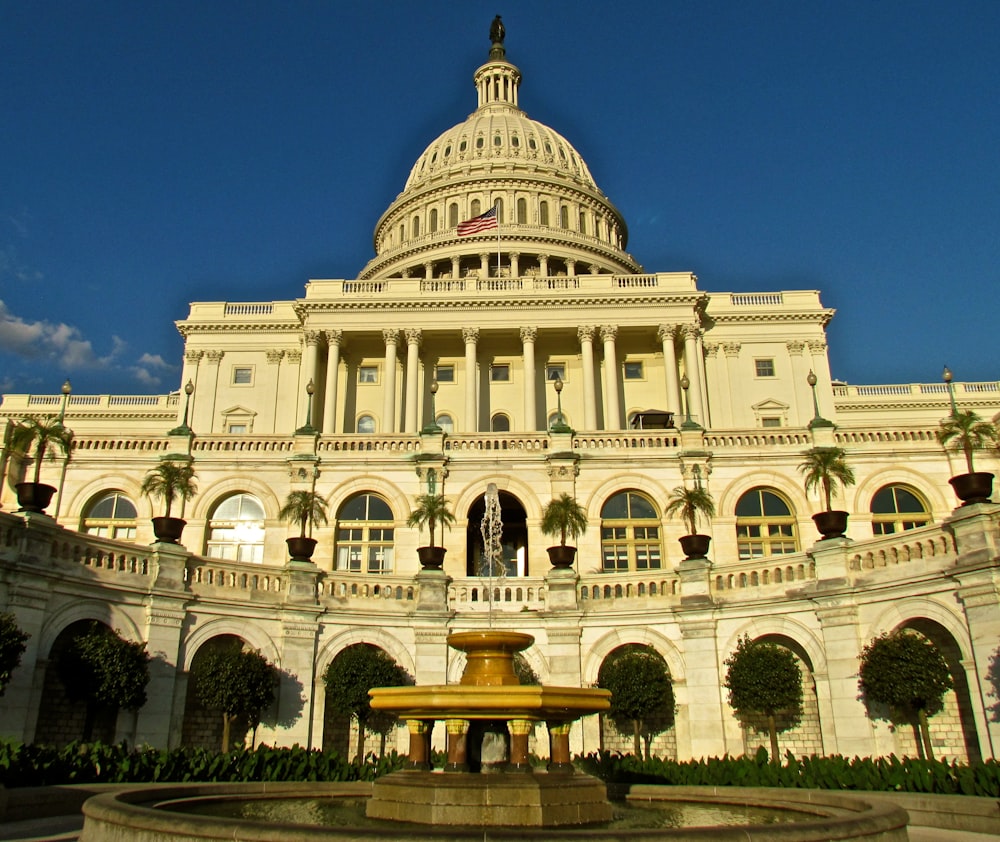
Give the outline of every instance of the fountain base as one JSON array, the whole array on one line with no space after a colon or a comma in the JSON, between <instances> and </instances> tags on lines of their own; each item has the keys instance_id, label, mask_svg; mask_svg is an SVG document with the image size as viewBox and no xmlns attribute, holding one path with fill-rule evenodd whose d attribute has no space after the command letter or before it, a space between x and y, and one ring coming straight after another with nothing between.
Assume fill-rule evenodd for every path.
<instances>
[{"instance_id":1,"label":"fountain base","mask_svg":"<svg viewBox=\"0 0 1000 842\"><path fill-rule=\"evenodd\" d=\"M372 796L367 805L367 816L374 818L441 826L554 827L592 824L609 821L613 815L603 782L585 774L498 774L470 775L407 770L387 775L375 781Z\"/></svg>"}]
</instances>

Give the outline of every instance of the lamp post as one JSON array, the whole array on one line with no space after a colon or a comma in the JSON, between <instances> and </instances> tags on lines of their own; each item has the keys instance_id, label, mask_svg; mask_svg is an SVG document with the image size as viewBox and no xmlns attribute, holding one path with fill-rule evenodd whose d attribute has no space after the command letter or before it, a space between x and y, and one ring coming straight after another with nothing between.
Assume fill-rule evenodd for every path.
<instances>
[{"instance_id":1,"label":"lamp post","mask_svg":"<svg viewBox=\"0 0 1000 842\"><path fill-rule=\"evenodd\" d=\"M943 379L947 386L949 394L952 417L957 417L958 413L954 392L953 375L949 368L946 365L943 370Z\"/></svg>"},{"instance_id":2,"label":"lamp post","mask_svg":"<svg viewBox=\"0 0 1000 842\"><path fill-rule=\"evenodd\" d=\"M315 390L314 382L311 378L306 387L307 399L307 407L305 423L295 431L297 434L314 435L317 431L312 425L312 401Z\"/></svg>"},{"instance_id":3,"label":"lamp post","mask_svg":"<svg viewBox=\"0 0 1000 842\"><path fill-rule=\"evenodd\" d=\"M437 434L442 432L442 428L437 424L436 417L436 395L440 386L436 379L432 379L429 388L431 403L431 415L429 423L424 426L422 430L422 434Z\"/></svg>"},{"instance_id":4,"label":"lamp post","mask_svg":"<svg viewBox=\"0 0 1000 842\"><path fill-rule=\"evenodd\" d=\"M61 410L60 411L57 422L59 425L63 425L63 423L70 395L72 391L70 380L67 378L61 388L62 398Z\"/></svg>"},{"instance_id":5,"label":"lamp post","mask_svg":"<svg viewBox=\"0 0 1000 842\"><path fill-rule=\"evenodd\" d=\"M808 425L809 429L813 429L823 427L834 427L832 422L820 416L816 391L818 379L811 369L807 376L807 382L811 389L814 408L814 416Z\"/></svg>"},{"instance_id":6,"label":"lamp post","mask_svg":"<svg viewBox=\"0 0 1000 842\"><path fill-rule=\"evenodd\" d=\"M557 412L555 421L550 427L550 432L555 433L572 433L573 431L565 422L561 407L561 393L564 387L564 384L561 378L557 376L553 383L557 398Z\"/></svg>"},{"instance_id":7,"label":"lamp post","mask_svg":"<svg viewBox=\"0 0 1000 842\"><path fill-rule=\"evenodd\" d=\"M703 428L696 422L694 422L691 416L688 390L690 386L690 380L686 373L681 377L680 384L683 392L685 412L685 419L681 426L681 430L699 430Z\"/></svg>"},{"instance_id":8,"label":"lamp post","mask_svg":"<svg viewBox=\"0 0 1000 842\"><path fill-rule=\"evenodd\" d=\"M192 431L189 425L189 409L191 396L195 389L193 382L189 379L184 388L185 398L185 404L182 424L170 431L169 435L191 435Z\"/></svg>"}]
</instances>

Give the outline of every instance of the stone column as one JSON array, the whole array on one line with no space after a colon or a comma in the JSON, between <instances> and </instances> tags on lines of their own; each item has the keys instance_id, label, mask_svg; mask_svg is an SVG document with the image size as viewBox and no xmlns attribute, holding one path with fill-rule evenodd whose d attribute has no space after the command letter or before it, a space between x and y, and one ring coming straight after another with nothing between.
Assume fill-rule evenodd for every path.
<instances>
[{"instance_id":1,"label":"stone column","mask_svg":"<svg viewBox=\"0 0 1000 842\"><path fill-rule=\"evenodd\" d=\"M510 760L507 771L525 773L533 773L528 749L529 739L533 726L532 721L515 719L508 722L508 727L511 738Z\"/></svg>"},{"instance_id":2,"label":"stone column","mask_svg":"<svg viewBox=\"0 0 1000 842\"><path fill-rule=\"evenodd\" d=\"M706 374L706 363L703 342L703 338L704 332L699 328L696 332L696 354L697 368L699 375L699 380L701 387L701 393L702 407L701 411L703 420L702 425L707 428L711 425L711 416L708 385Z\"/></svg>"},{"instance_id":3,"label":"stone column","mask_svg":"<svg viewBox=\"0 0 1000 842\"><path fill-rule=\"evenodd\" d=\"M465 377L466 381L465 402L465 418L464 427L467 432L478 432L477 379L477 345L479 334L479 328L463 328L462 333L465 346Z\"/></svg>"},{"instance_id":4,"label":"stone column","mask_svg":"<svg viewBox=\"0 0 1000 842\"><path fill-rule=\"evenodd\" d=\"M423 264L425 276L425 280L433 280L433 263L430 261L428 261Z\"/></svg>"},{"instance_id":5,"label":"stone column","mask_svg":"<svg viewBox=\"0 0 1000 842\"><path fill-rule=\"evenodd\" d=\"M408 719L406 723L409 734L409 750L407 768L417 770L427 770L431 768L430 753L431 738L434 722L430 721Z\"/></svg>"},{"instance_id":6,"label":"stone column","mask_svg":"<svg viewBox=\"0 0 1000 842\"><path fill-rule=\"evenodd\" d=\"M396 422L395 418L396 410L396 369L398 334L398 330L386 328L382 332L386 347L384 369L383 420L382 431L387 434L396 432Z\"/></svg>"},{"instance_id":7,"label":"stone column","mask_svg":"<svg viewBox=\"0 0 1000 842\"><path fill-rule=\"evenodd\" d=\"M300 374L299 394L297 402L298 407L297 418L297 425L307 423L318 426L313 423L313 419L306 416L308 409L309 399L306 390L307 384L312 381L315 389L317 385L318 347L322 336L320 331L312 330L306 330L303 335L305 346L304 361ZM313 413L315 416L315 400L313 406Z\"/></svg>"},{"instance_id":8,"label":"stone column","mask_svg":"<svg viewBox=\"0 0 1000 842\"><path fill-rule=\"evenodd\" d=\"M298 349L289 349L285 355L285 361L287 365L283 367L285 371L283 388L280 393L285 394L298 389L302 367L302 351ZM281 423L283 431L291 431L297 429L302 423L302 416L292 414L298 412L298 400L286 400L281 410ZM304 383L301 391L305 394ZM278 432L277 425L274 432Z\"/></svg>"},{"instance_id":9,"label":"stone column","mask_svg":"<svg viewBox=\"0 0 1000 842\"><path fill-rule=\"evenodd\" d=\"M567 269L567 275L570 277L576 277L576 260L571 258L567 258L565 262Z\"/></svg>"},{"instance_id":10,"label":"stone column","mask_svg":"<svg viewBox=\"0 0 1000 842\"><path fill-rule=\"evenodd\" d=\"M452 278L456 279L460 277L460 256L455 256L451 257L452 274Z\"/></svg>"},{"instance_id":11,"label":"stone column","mask_svg":"<svg viewBox=\"0 0 1000 842\"><path fill-rule=\"evenodd\" d=\"M201 402L197 414L198 424L190 423L191 428L203 434L211 434L216 432L215 427L216 403L218 393L219 375L220 364L225 352L221 350L207 350L204 357L207 367L201 380L203 388L203 397L208 399Z\"/></svg>"},{"instance_id":12,"label":"stone column","mask_svg":"<svg viewBox=\"0 0 1000 842\"><path fill-rule=\"evenodd\" d=\"M549 274L549 268L548 264L549 256L548 254L539 254L538 257L540 268L539 272L541 277L547 277Z\"/></svg>"},{"instance_id":13,"label":"stone column","mask_svg":"<svg viewBox=\"0 0 1000 842\"><path fill-rule=\"evenodd\" d=\"M481 261L480 274L480 279L485 280L489 278L489 261L491 254L490 252L480 252L479 255Z\"/></svg>"},{"instance_id":14,"label":"stone column","mask_svg":"<svg viewBox=\"0 0 1000 842\"><path fill-rule=\"evenodd\" d=\"M794 402L792 409L791 417L797 419L794 423L798 426L807 426L813 417L813 410L810 390L807 380L809 370L805 357L805 342L798 340L792 340L785 343L790 357Z\"/></svg>"},{"instance_id":15,"label":"stone column","mask_svg":"<svg viewBox=\"0 0 1000 842\"><path fill-rule=\"evenodd\" d=\"M202 350L185 350L180 386L177 420L178 427L184 422L185 400L184 388L189 381L193 383L195 388L188 406L188 419L189 427L197 395L198 377L198 365L204 354Z\"/></svg>"},{"instance_id":16,"label":"stone column","mask_svg":"<svg viewBox=\"0 0 1000 842\"><path fill-rule=\"evenodd\" d=\"M732 412L730 401L730 389L728 373L724 360L720 365L719 358L720 343L711 342L704 344L705 353L706 375L710 373L715 389L715 396L713 402L715 409L715 424L725 427L733 427Z\"/></svg>"},{"instance_id":17,"label":"stone column","mask_svg":"<svg viewBox=\"0 0 1000 842\"><path fill-rule=\"evenodd\" d=\"M688 378L689 384L688 399L690 411L698 423L705 427L705 419L702 413L703 402L701 388L701 370L697 360L698 352L697 338L698 328L693 325L681 325L684 338L684 351L685 373Z\"/></svg>"},{"instance_id":18,"label":"stone column","mask_svg":"<svg viewBox=\"0 0 1000 842\"><path fill-rule=\"evenodd\" d=\"M524 388L524 422L526 431L534 431L538 429L536 400L535 342L537 335L537 329L533 327L520 327L520 336L523 346Z\"/></svg>"},{"instance_id":19,"label":"stone column","mask_svg":"<svg viewBox=\"0 0 1000 842\"><path fill-rule=\"evenodd\" d=\"M574 770L571 760L569 738L572 722L549 721L547 724L549 733L550 747L550 758L547 769L550 774L572 774Z\"/></svg>"},{"instance_id":20,"label":"stone column","mask_svg":"<svg viewBox=\"0 0 1000 842\"><path fill-rule=\"evenodd\" d=\"M597 429L597 406L596 399L593 342L596 329L592 326L579 326L577 332L581 347L581 355L583 374L584 422L585 429L592 431Z\"/></svg>"},{"instance_id":21,"label":"stone column","mask_svg":"<svg viewBox=\"0 0 1000 842\"><path fill-rule=\"evenodd\" d=\"M326 336L328 351L326 378L326 383L324 393L323 434L333 434L339 432L336 406L340 358L340 351L343 335L342 330L326 330Z\"/></svg>"},{"instance_id":22,"label":"stone column","mask_svg":"<svg viewBox=\"0 0 1000 842\"><path fill-rule=\"evenodd\" d=\"M747 410L743 402L742 389L739 368L740 343L732 342L722 343L722 349L725 356L726 379L728 384L731 422L734 426L747 427Z\"/></svg>"},{"instance_id":23,"label":"stone column","mask_svg":"<svg viewBox=\"0 0 1000 842\"><path fill-rule=\"evenodd\" d=\"M405 411L405 433L414 433L418 432L418 405L419 353L422 336L422 330L415 328L405 329L407 345L407 361Z\"/></svg>"},{"instance_id":24,"label":"stone column","mask_svg":"<svg viewBox=\"0 0 1000 842\"><path fill-rule=\"evenodd\" d=\"M450 719L445 721L447 736L447 761L444 768L444 772L468 772L467 751L467 737L470 724L468 720L460 719Z\"/></svg>"},{"instance_id":25,"label":"stone column","mask_svg":"<svg viewBox=\"0 0 1000 842\"><path fill-rule=\"evenodd\" d=\"M820 340L812 340L807 342L811 361L811 368L817 378L816 394L821 416L830 421L836 422L836 413L833 402L832 384L827 353L827 342Z\"/></svg>"},{"instance_id":26,"label":"stone column","mask_svg":"<svg viewBox=\"0 0 1000 842\"><path fill-rule=\"evenodd\" d=\"M600 333L604 348L604 369L606 392L605 427L610 430L621 430L621 422L618 392L618 372L615 342L618 328L612 325L605 325L600 327Z\"/></svg>"},{"instance_id":27,"label":"stone column","mask_svg":"<svg viewBox=\"0 0 1000 842\"><path fill-rule=\"evenodd\" d=\"M510 269L511 278L520 276L519 265L519 252L509 252Z\"/></svg>"},{"instance_id":28,"label":"stone column","mask_svg":"<svg viewBox=\"0 0 1000 842\"><path fill-rule=\"evenodd\" d=\"M674 412L676 419L684 412L680 395L678 368L674 341L676 325L668 324L659 324L657 331L657 338L661 343L664 360L664 369L667 409Z\"/></svg>"}]
</instances>

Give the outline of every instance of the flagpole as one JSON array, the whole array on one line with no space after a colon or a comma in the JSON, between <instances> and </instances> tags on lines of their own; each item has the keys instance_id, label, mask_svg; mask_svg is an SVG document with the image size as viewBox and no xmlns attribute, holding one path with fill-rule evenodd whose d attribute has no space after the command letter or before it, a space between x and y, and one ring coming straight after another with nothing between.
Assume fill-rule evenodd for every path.
<instances>
[{"instance_id":1,"label":"flagpole","mask_svg":"<svg viewBox=\"0 0 1000 842\"><path fill-rule=\"evenodd\" d=\"M497 277L500 278L501 270L501 242L500 233L499 212L498 208L499 200L495 200L494 209L496 210L498 239L498 270Z\"/></svg>"}]
</instances>

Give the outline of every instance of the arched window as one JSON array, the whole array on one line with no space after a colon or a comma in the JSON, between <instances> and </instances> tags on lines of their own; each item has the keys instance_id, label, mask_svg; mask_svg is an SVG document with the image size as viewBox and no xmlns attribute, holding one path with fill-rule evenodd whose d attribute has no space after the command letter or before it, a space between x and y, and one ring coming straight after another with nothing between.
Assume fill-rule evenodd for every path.
<instances>
[{"instance_id":1,"label":"arched window","mask_svg":"<svg viewBox=\"0 0 1000 842\"><path fill-rule=\"evenodd\" d=\"M449 205L448 216L448 226L451 228L457 227L459 222L458 213L458 207L457 203L452 203Z\"/></svg>"},{"instance_id":2,"label":"arched window","mask_svg":"<svg viewBox=\"0 0 1000 842\"><path fill-rule=\"evenodd\" d=\"M437 209L431 209L429 217L429 232L433 233L437 232L438 228L438 213Z\"/></svg>"},{"instance_id":3,"label":"arched window","mask_svg":"<svg viewBox=\"0 0 1000 842\"><path fill-rule=\"evenodd\" d=\"M569 210L567 206L564 205L560 207L560 227L564 229L569 229Z\"/></svg>"},{"instance_id":4,"label":"arched window","mask_svg":"<svg viewBox=\"0 0 1000 842\"><path fill-rule=\"evenodd\" d=\"M889 534L926 525L931 521L927 505L914 489L900 485L889 485L880 489L872 499L871 506L873 535Z\"/></svg>"},{"instance_id":5,"label":"arched window","mask_svg":"<svg viewBox=\"0 0 1000 842\"><path fill-rule=\"evenodd\" d=\"M412 220L412 236L415 238L420 235L420 221L418 216L414 216Z\"/></svg>"},{"instance_id":6,"label":"arched window","mask_svg":"<svg viewBox=\"0 0 1000 842\"><path fill-rule=\"evenodd\" d=\"M87 534L121 540L133 540L136 535L137 512L134 504L120 491L111 491L103 494L96 498L87 509L83 517L82 531Z\"/></svg>"},{"instance_id":7,"label":"arched window","mask_svg":"<svg viewBox=\"0 0 1000 842\"><path fill-rule=\"evenodd\" d=\"M549 207L547 201L541 201L539 207L539 224L545 226L549 226Z\"/></svg>"},{"instance_id":8,"label":"arched window","mask_svg":"<svg viewBox=\"0 0 1000 842\"><path fill-rule=\"evenodd\" d=\"M518 198L516 206L517 220L517 224L527 224L527 203L525 198Z\"/></svg>"},{"instance_id":9,"label":"arched window","mask_svg":"<svg viewBox=\"0 0 1000 842\"><path fill-rule=\"evenodd\" d=\"M243 562L261 563L263 559L264 535L264 510L260 500L247 493L239 493L228 497L218 504L209 519L206 552L207 556Z\"/></svg>"},{"instance_id":10,"label":"arched window","mask_svg":"<svg viewBox=\"0 0 1000 842\"><path fill-rule=\"evenodd\" d=\"M601 510L601 532L602 566L605 571L616 571L660 569L662 565L662 552L659 514L651 500L637 491L625 491L616 494L607 500Z\"/></svg>"},{"instance_id":11,"label":"arched window","mask_svg":"<svg viewBox=\"0 0 1000 842\"><path fill-rule=\"evenodd\" d=\"M505 220L504 213L504 203L502 199L498 198L494 200L497 211L497 220L498 224L503 224Z\"/></svg>"},{"instance_id":12,"label":"arched window","mask_svg":"<svg viewBox=\"0 0 1000 842\"><path fill-rule=\"evenodd\" d=\"M794 553L799 549L796 534L795 519L789 503L774 490L758 487L746 492L738 501L736 507L738 552L740 560L745 560L767 556Z\"/></svg>"},{"instance_id":13,"label":"arched window","mask_svg":"<svg viewBox=\"0 0 1000 842\"><path fill-rule=\"evenodd\" d=\"M356 425L356 429L359 434L374 434L376 431L375 419L370 415L365 414L359 417Z\"/></svg>"},{"instance_id":14,"label":"arched window","mask_svg":"<svg viewBox=\"0 0 1000 842\"><path fill-rule=\"evenodd\" d=\"M491 419L491 431L496 432L510 432L510 419L505 413L495 413Z\"/></svg>"},{"instance_id":15,"label":"arched window","mask_svg":"<svg viewBox=\"0 0 1000 842\"><path fill-rule=\"evenodd\" d=\"M579 214L579 229L580 233L585 234L587 233L587 219L586 212L581 210Z\"/></svg>"},{"instance_id":16,"label":"arched window","mask_svg":"<svg viewBox=\"0 0 1000 842\"><path fill-rule=\"evenodd\" d=\"M470 218L478 216L481 214L481 202L477 199L473 199L470 203Z\"/></svg>"},{"instance_id":17,"label":"arched window","mask_svg":"<svg viewBox=\"0 0 1000 842\"><path fill-rule=\"evenodd\" d=\"M452 434L454 430L454 423L451 416L443 413L438 415L434 422L446 433Z\"/></svg>"},{"instance_id":18,"label":"arched window","mask_svg":"<svg viewBox=\"0 0 1000 842\"><path fill-rule=\"evenodd\" d=\"M391 573L393 569L394 516L387 502L373 493L363 492L348 499L340 508L337 515L336 544L335 548L336 570L347 572L365 572L370 574Z\"/></svg>"}]
</instances>

